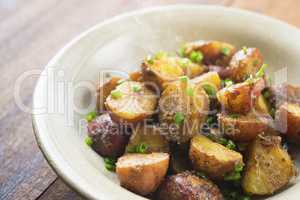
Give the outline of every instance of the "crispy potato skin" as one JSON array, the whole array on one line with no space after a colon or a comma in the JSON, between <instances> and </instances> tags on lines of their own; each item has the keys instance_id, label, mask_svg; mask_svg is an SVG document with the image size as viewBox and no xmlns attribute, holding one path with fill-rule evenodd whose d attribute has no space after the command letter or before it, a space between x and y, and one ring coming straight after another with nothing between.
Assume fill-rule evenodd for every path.
<instances>
[{"instance_id":1,"label":"crispy potato skin","mask_svg":"<svg viewBox=\"0 0 300 200\"><path fill-rule=\"evenodd\" d=\"M126 148L126 152L130 152L130 150L140 144L147 144L148 148L146 153L159 152L163 152L168 153L170 152L169 143L161 133L157 127L148 125L149 126L139 125L133 130L133 133L130 138L130 140Z\"/></svg>"},{"instance_id":2,"label":"crispy potato skin","mask_svg":"<svg viewBox=\"0 0 300 200\"><path fill-rule=\"evenodd\" d=\"M189 141L194 135L198 133L201 125L204 121L206 117L209 107L209 99L207 95L200 85L196 85L189 82L185 84L179 81L170 83L163 92L159 101L159 106L160 110L159 117L161 123L160 128L161 126L162 131L166 133L166 138L170 141L181 143L185 143ZM175 119L176 113L182 113L184 116L184 121L180 124L176 124ZM187 95L187 91L188 87L193 89L193 95L191 96Z\"/></svg>"},{"instance_id":3,"label":"crispy potato skin","mask_svg":"<svg viewBox=\"0 0 300 200\"><path fill-rule=\"evenodd\" d=\"M155 191L163 180L167 172L168 167L169 163L169 155L166 153L153 153L151 154L127 154L118 159L116 166L116 172L120 181L121 185L131 191L144 196L149 194Z\"/></svg>"},{"instance_id":4,"label":"crispy potato skin","mask_svg":"<svg viewBox=\"0 0 300 200\"><path fill-rule=\"evenodd\" d=\"M242 182L242 186L245 192L254 195L270 195L279 190L288 184L291 178L295 176L295 168L293 163L290 157L286 151L281 147L281 138L277 136L259 136L251 145L249 151L249 155L244 176Z\"/></svg>"},{"instance_id":5,"label":"crispy potato skin","mask_svg":"<svg viewBox=\"0 0 300 200\"><path fill-rule=\"evenodd\" d=\"M236 84L229 87L224 88L217 93L217 98L221 104L225 109L227 112L232 113L247 114L255 105L256 99L260 96L261 92L265 87L265 83L264 79L259 79L253 83L251 82L245 82Z\"/></svg>"},{"instance_id":6,"label":"crispy potato skin","mask_svg":"<svg viewBox=\"0 0 300 200\"><path fill-rule=\"evenodd\" d=\"M217 72L210 72L203 74L191 80L194 84L198 85L198 84L202 85L203 84L211 84L218 90L220 90L221 86L221 80Z\"/></svg>"},{"instance_id":7,"label":"crispy potato skin","mask_svg":"<svg viewBox=\"0 0 300 200\"><path fill-rule=\"evenodd\" d=\"M184 50L185 55L189 56L192 51L200 51L204 56L204 63L207 65L214 65L227 66L229 63L233 55L236 51L235 47L230 44L224 42L216 41L198 41L194 42L188 43L184 46L185 48L185 52ZM224 55L221 50L225 48L228 49L228 55Z\"/></svg>"},{"instance_id":8,"label":"crispy potato skin","mask_svg":"<svg viewBox=\"0 0 300 200\"><path fill-rule=\"evenodd\" d=\"M116 87L117 91L121 92L121 97L115 98L110 94L107 98L105 104L106 107L115 121L122 123L122 122L135 123L144 119L152 115L156 109L157 101L157 95L151 90L146 87L144 83L132 81L126 81ZM137 86L141 89L138 92L134 91L132 87Z\"/></svg>"},{"instance_id":9,"label":"crispy potato skin","mask_svg":"<svg viewBox=\"0 0 300 200\"><path fill-rule=\"evenodd\" d=\"M105 112L106 108L105 107L105 102L108 96L110 95L111 91L115 89L118 84L118 81L122 79L119 77L112 77L109 81L105 83L101 86L98 87L97 92L97 109L98 113L102 113Z\"/></svg>"},{"instance_id":10,"label":"crispy potato skin","mask_svg":"<svg viewBox=\"0 0 300 200\"><path fill-rule=\"evenodd\" d=\"M193 78L207 71L206 67L200 64L193 63L188 59L184 58L167 56L162 56L164 57L157 58L153 58L152 62L150 63L146 60L143 62L141 67L142 69L143 79L146 81L151 82L156 85L161 89L164 88L164 85L169 82L177 80L180 76L186 75L190 78Z\"/></svg>"},{"instance_id":11,"label":"crispy potato skin","mask_svg":"<svg viewBox=\"0 0 300 200\"><path fill-rule=\"evenodd\" d=\"M167 178L160 187L158 193L158 200L202 200L206 199L213 200L223 200L223 196L217 186L212 183L211 181L199 178L196 176L188 172L184 172L179 174L168 177Z\"/></svg>"},{"instance_id":12,"label":"crispy potato skin","mask_svg":"<svg viewBox=\"0 0 300 200\"><path fill-rule=\"evenodd\" d=\"M263 63L263 58L259 49L255 48L248 48L246 52L243 50L241 50L235 53L235 54L230 61L228 70L230 71L229 76L229 78L235 81L236 82L241 82L248 78L251 75L255 75L258 70L259 70Z\"/></svg>"},{"instance_id":13,"label":"crispy potato skin","mask_svg":"<svg viewBox=\"0 0 300 200\"><path fill-rule=\"evenodd\" d=\"M234 118L228 115L224 114L219 114L218 116L219 122L223 131L226 136L235 141L244 142L248 142L254 140L257 136L263 132L268 129L268 123L271 118L269 115L257 115L251 113L249 114L244 116L244 115L239 116L238 118Z\"/></svg>"},{"instance_id":14,"label":"crispy potato skin","mask_svg":"<svg viewBox=\"0 0 300 200\"><path fill-rule=\"evenodd\" d=\"M238 164L243 164L243 158L241 154L227 148L220 144L214 142L202 135L196 135L191 141L190 147L189 154L190 159L195 170L199 170L204 172L214 179L222 179L225 174L234 170L235 166Z\"/></svg>"},{"instance_id":15,"label":"crispy potato skin","mask_svg":"<svg viewBox=\"0 0 300 200\"><path fill-rule=\"evenodd\" d=\"M282 104L276 112L276 119L277 129L281 131L283 133L285 133L290 142L298 144L300 144L300 106L296 104L285 102L287 103Z\"/></svg>"}]
</instances>

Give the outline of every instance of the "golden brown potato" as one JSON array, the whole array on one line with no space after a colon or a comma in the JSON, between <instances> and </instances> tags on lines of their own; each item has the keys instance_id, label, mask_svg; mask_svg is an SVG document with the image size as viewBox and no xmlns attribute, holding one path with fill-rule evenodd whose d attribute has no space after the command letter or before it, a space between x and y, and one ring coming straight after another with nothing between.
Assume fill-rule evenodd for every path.
<instances>
[{"instance_id":1,"label":"golden brown potato","mask_svg":"<svg viewBox=\"0 0 300 200\"><path fill-rule=\"evenodd\" d=\"M291 178L295 176L295 168L293 163L290 157L286 151L281 147L281 138L277 136L264 136L260 135L251 145L249 151L249 155L248 160L246 166L245 173L242 182L242 186L245 192L255 195L268 195L272 194L288 184Z\"/></svg>"},{"instance_id":2,"label":"golden brown potato","mask_svg":"<svg viewBox=\"0 0 300 200\"><path fill-rule=\"evenodd\" d=\"M129 190L141 195L147 195L155 191L160 184L163 180L167 172L168 167L169 163L169 155L166 153L154 153L150 154L127 154L118 159L116 166L116 172L120 181L121 185Z\"/></svg>"},{"instance_id":3,"label":"golden brown potato","mask_svg":"<svg viewBox=\"0 0 300 200\"><path fill-rule=\"evenodd\" d=\"M190 57L193 51L200 52L203 54L204 58L204 63L208 65L214 65L227 66L236 50L235 51L235 47L230 44L224 42L216 41L195 41L197 42L193 42L185 44L183 48L184 48L184 53L183 51L184 56L186 56Z\"/></svg>"},{"instance_id":4,"label":"golden brown potato","mask_svg":"<svg viewBox=\"0 0 300 200\"><path fill-rule=\"evenodd\" d=\"M217 186L212 183L211 181L200 178L188 172L184 172L179 174L168 177L163 183L160 187L158 193L158 200L213 200L223 200L223 196Z\"/></svg>"},{"instance_id":5,"label":"golden brown potato","mask_svg":"<svg viewBox=\"0 0 300 200\"><path fill-rule=\"evenodd\" d=\"M159 117L161 124L161 128L164 133L166 133L166 137L169 141L173 141L179 143L184 143L189 141L192 137L194 135L198 133L201 126L206 117L209 107L209 99L207 95L201 86L196 85L187 80L182 80L170 83L163 92L159 101L159 106L160 110Z\"/></svg>"},{"instance_id":6,"label":"golden brown potato","mask_svg":"<svg viewBox=\"0 0 300 200\"><path fill-rule=\"evenodd\" d=\"M146 153L158 152L162 152L169 153L169 144L168 142L163 135L162 135L157 127L148 125L138 125L133 131L133 133L130 138L130 140L126 148L126 152L132 152L137 146L138 145L143 144L147 145Z\"/></svg>"},{"instance_id":7,"label":"golden brown potato","mask_svg":"<svg viewBox=\"0 0 300 200\"><path fill-rule=\"evenodd\" d=\"M115 90L111 91L110 95L107 98L105 104L106 108L112 113L110 113L114 120L120 122L137 122L142 120L152 115L156 109L157 101L157 97L155 93L147 88L144 83L131 81L126 81L121 84L117 86Z\"/></svg>"},{"instance_id":8,"label":"golden brown potato","mask_svg":"<svg viewBox=\"0 0 300 200\"><path fill-rule=\"evenodd\" d=\"M230 113L235 113L246 114L252 109L255 104L256 99L259 95L260 97L261 92L265 87L265 83L264 79L257 79L259 80L252 81L248 81L241 83L240 83L227 87L224 88L217 93L217 98L226 111Z\"/></svg>"},{"instance_id":9,"label":"golden brown potato","mask_svg":"<svg viewBox=\"0 0 300 200\"><path fill-rule=\"evenodd\" d=\"M97 92L97 109L98 113L103 113L105 110L105 102L108 96L110 95L111 91L115 89L118 84L118 81L122 79L119 77L112 77L109 81L103 84L102 86L98 87Z\"/></svg>"},{"instance_id":10,"label":"golden brown potato","mask_svg":"<svg viewBox=\"0 0 300 200\"><path fill-rule=\"evenodd\" d=\"M267 130L269 120L271 120L269 115L263 115L260 113L250 113L246 115L233 115L219 114L218 117L223 133L232 140L242 142L246 142L254 140L257 136L266 130Z\"/></svg>"},{"instance_id":11,"label":"golden brown potato","mask_svg":"<svg viewBox=\"0 0 300 200\"><path fill-rule=\"evenodd\" d=\"M164 84L168 83L168 82L177 80L181 76L186 75L191 78L195 77L203 73L207 69L203 65L192 63L189 59L177 57L169 56L165 53L162 53L147 59L143 62L142 66L143 79L146 81L152 82L160 88L164 88Z\"/></svg>"},{"instance_id":12,"label":"golden brown potato","mask_svg":"<svg viewBox=\"0 0 300 200\"><path fill-rule=\"evenodd\" d=\"M223 178L225 174L233 171L236 165L243 165L243 158L241 154L229 149L222 145L212 141L206 137L202 135L196 135L192 140L190 146L189 156L193 166L195 170L199 170L205 173L214 179L219 179Z\"/></svg>"},{"instance_id":13,"label":"golden brown potato","mask_svg":"<svg viewBox=\"0 0 300 200\"><path fill-rule=\"evenodd\" d=\"M230 79L234 80L234 82L241 82L247 79L250 75L254 76L263 64L263 58L258 48L244 48L244 49L239 51L233 56L227 69L228 70L230 71L229 76Z\"/></svg>"},{"instance_id":14,"label":"golden brown potato","mask_svg":"<svg viewBox=\"0 0 300 200\"><path fill-rule=\"evenodd\" d=\"M296 143L300 144L300 106L296 104L290 103L283 103L276 112L276 121L277 127L280 132L285 133L290 142Z\"/></svg>"},{"instance_id":15,"label":"golden brown potato","mask_svg":"<svg viewBox=\"0 0 300 200\"><path fill-rule=\"evenodd\" d=\"M133 81L142 82L143 80L143 75L141 71L136 71L129 73L129 79Z\"/></svg>"},{"instance_id":16,"label":"golden brown potato","mask_svg":"<svg viewBox=\"0 0 300 200\"><path fill-rule=\"evenodd\" d=\"M220 90L221 86L221 80L218 74L219 73L213 72L210 72L203 74L191 80L191 82L192 82L197 85L200 84L206 84L208 83L214 86L217 90L217 91Z\"/></svg>"}]
</instances>

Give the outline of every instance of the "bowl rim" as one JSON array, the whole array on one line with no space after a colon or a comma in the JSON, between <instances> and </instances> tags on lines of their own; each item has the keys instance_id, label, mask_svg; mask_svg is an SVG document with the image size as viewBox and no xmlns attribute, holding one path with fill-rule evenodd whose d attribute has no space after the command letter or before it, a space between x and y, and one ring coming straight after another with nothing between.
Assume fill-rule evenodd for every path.
<instances>
[{"instance_id":1,"label":"bowl rim","mask_svg":"<svg viewBox=\"0 0 300 200\"><path fill-rule=\"evenodd\" d=\"M85 37L90 33L108 24L112 23L121 19L152 12L165 11L163 10L174 11L183 9L186 10L195 9L216 10L235 14L246 15L249 17L255 18L255 20L262 19L268 21L265 23L270 23L278 25L287 29L291 31L298 31L300 34L300 30L295 26L281 20L264 15L263 14L238 8L229 7L218 5L184 4L175 4L177 5L156 6L148 8L145 8L123 13L123 14L115 16L93 26L85 31L81 33L61 48L55 56L47 63L42 72L36 84L33 95L33 111L37 106L39 101L38 95L41 91L42 86L46 80L42 80L41 75L47 71L47 69L59 60L59 58L63 57L66 51L70 50L73 46L75 44ZM45 141L43 138L41 133L45 131L44 129L42 132L40 125L39 125L45 116L43 116L36 114L32 114L32 125L34 134L38 145L45 158L50 166L61 179L65 183L71 188L80 194L80 195L89 199L95 199L94 195L84 190L79 183L75 182L65 171L66 170L61 161L56 158L56 153L52 151L49 147L50 141ZM105 195L103 196L110 197Z\"/></svg>"}]
</instances>

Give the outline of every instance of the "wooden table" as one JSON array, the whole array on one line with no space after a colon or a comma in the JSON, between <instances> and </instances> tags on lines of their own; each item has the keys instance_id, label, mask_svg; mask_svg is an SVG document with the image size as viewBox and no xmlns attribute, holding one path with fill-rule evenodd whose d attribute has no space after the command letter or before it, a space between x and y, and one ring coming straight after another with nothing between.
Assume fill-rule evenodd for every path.
<instances>
[{"instance_id":1,"label":"wooden table","mask_svg":"<svg viewBox=\"0 0 300 200\"><path fill-rule=\"evenodd\" d=\"M0 89L1 93L0 106L0 200L8 199L13 200L27 199L51 200L70 199L83 199L64 184L50 168L36 144L33 134L31 123L31 115L22 111L16 104L14 98L14 84L18 77L27 70L42 69L61 47L76 35L94 25L112 16L131 10L157 5L181 3L214 4L237 7L257 11L283 20L300 27L300 15L298 9L300 5L300 0L184 0L112 0L108 1L102 0L25 0L0 0L0 78L1 82ZM33 90L37 77L31 77L23 86L21 91L22 101L27 106L31 105Z\"/></svg>"}]
</instances>

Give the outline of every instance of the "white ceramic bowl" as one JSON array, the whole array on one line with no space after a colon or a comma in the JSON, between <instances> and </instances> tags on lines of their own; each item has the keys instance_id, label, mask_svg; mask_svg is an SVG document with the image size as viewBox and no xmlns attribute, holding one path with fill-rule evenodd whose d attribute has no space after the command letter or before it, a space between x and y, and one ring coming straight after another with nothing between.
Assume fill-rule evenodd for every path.
<instances>
[{"instance_id":1,"label":"white ceramic bowl","mask_svg":"<svg viewBox=\"0 0 300 200\"><path fill-rule=\"evenodd\" d=\"M84 196L90 199L111 200L138 200L143 198L128 191L119 186L115 174L106 171L101 158L83 143L85 135L84 123L79 124L80 120L88 110L94 109L92 105L81 113L79 108L86 108L90 101L96 99L85 89L98 81L98 73L106 69L129 71L139 67L142 59L148 54L160 50L175 51L183 42L201 39L206 39L226 41L240 47L245 45L259 47L272 71L287 67L288 80L295 83L299 82L300 66L300 33L298 29L274 19L257 14L235 9L215 6L178 5L144 10L126 14L109 20L94 27L83 33L68 44L50 61L37 84L34 95L34 109L33 122L37 140L47 160L60 177L73 188ZM271 198L280 200L284 199L295 200L300 198L300 183L297 183ZM71 89L75 90L73 97ZM280 74L286 73L283 69Z\"/></svg>"}]
</instances>

